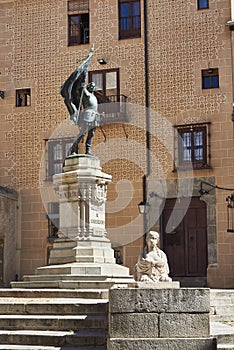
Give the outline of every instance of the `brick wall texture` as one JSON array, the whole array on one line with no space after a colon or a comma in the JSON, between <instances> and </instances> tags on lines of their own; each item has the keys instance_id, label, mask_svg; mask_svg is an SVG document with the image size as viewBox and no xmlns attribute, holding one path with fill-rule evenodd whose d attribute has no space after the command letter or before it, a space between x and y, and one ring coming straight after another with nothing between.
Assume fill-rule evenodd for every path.
<instances>
[{"instance_id":1,"label":"brick wall texture","mask_svg":"<svg viewBox=\"0 0 234 350\"><path fill-rule=\"evenodd\" d=\"M5 91L5 98L0 100L0 183L19 192L21 199L21 275L33 273L36 267L46 264L47 237L48 233L45 203L45 175L42 170L45 159L45 142L69 116L59 92L60 87L66 78L87 55L90 45L67 46L67 0L17 0L12 1L0 1L0 90ZM148 19L149 98L152 166L151 171L151 181L176 180L178 176L173 170L173 125L206 122L211 122L210 138L211 158L211 168L185 173L179 176L200 178L214 177L216 184L222 187L234 188L234 170L233 123L231 119L233 96L232 69L232 49L231 34L226 22L230 20L230 0L210 0L209 10L198 11L196 1L173 0L163 1L147 0ZM90 71L103 69L97 61L101 58L106 58L108 62L104 69L120 68L120 92L128 97L133 122L123 128L122 124L104 125L103 129L107 136L107 142L103 143L103 133L98 129L95 134L94 143L95 154L100 157L105 172L113 175L113 182L109 187L107 209L107 230L122 237L128 234L129 240L120 239L124 244L124 263L132 269L142 248L142 238L139 233L134 234L134 229L143 225L136 205L142 198L142 177L146 172L145 133L145 67L143 5L141 0L141 38L118 40L118 0L93 0L89 3L90 15L90 44L94 44L95 51L90 66ZM234 234L227 232L227 209L225 200L228 192L216 190L216 208L217 264L208 267L208 282L211 287L234 287ZM201 90L201 70L210 67L219 67L220 88L216 89ZM15 91L22 88L31 88L31 107L15 107ZM77 132L65 126L62 132L67 136ZM115 200L121 207L112 211L111 204ZM123 187L123 179L128 186ZM135 222L133 231L130 225Z\"/></svg>"}]
</instances>

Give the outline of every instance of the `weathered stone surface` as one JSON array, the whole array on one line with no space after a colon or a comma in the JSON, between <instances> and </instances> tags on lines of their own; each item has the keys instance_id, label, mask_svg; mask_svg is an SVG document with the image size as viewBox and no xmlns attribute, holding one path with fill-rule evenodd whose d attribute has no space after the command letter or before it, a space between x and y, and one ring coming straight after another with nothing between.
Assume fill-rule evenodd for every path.
<instances>
[{"instance_id":1,"label":"weathered stone surface","mask_svg":"<svg viewBox=\"0 0 234 350\"><path fill-rule=\"evenodd\" d=\"M129 288L136 288L153 289L176 289L180 288L180 282L178 281L173 281L169 282L135 282L128 285Z\"/></svg>"},{"instance_id":2,"label":"weathered stone surface","mask_svg":"<svg viewBox=\"0 0 234 350\"><path fill-rule=\"evenodd\" d=\"M123 339L111 339L108 343L108 350L167 350L216 350L216 340L213 338L206 338L202 339L194 338L184 339L186 338L168 339L158 339L160 338L152 339L127 339L121 338Z\"/></svg>"},{"instance_id":3,"label":"weathered stone surface","mask_svg":"<svg viewBox=\"0 0 234 350\"><path fill-rule=\"evenodd\" d=\"M171 289L158 289L138 288L118 289L114 287L110 290L110 313L131 313L135 312L139 313L142 312L160 313L164 312L173 313L179 312L192 313L196 312L201 313L209 312L210 306L209 297L210 293L209 289L202 288L200 289L191 288Z\"/></svg>"},{"instance_id":4,"label":"weathered stone surface","mask_svg":"<svg viewBox=\"0 0 234 350\"><path fill-rule=\"evenodd\" d=\"M172 313L163 313L159 315L159 333L161 338L182 338L193 337L191 338L198 337L210 337L209 320L209 314L207 313L202 314L176 313L170 314Z\"/></svg>"},{"instance_id":5,"label":"weathered stone surface","mask_svg":"<svg viewBox=\"0 0 234 350\"><path fill-rule=\"evenodd\" d=\"M110 337L116 338L120 338L124 337L129 338L158 338L158 314L153 313L145 313L147 314L137 313L131 314L127 314L115 314L110 317L109 331Z\"/></svg>"}]
</instances>

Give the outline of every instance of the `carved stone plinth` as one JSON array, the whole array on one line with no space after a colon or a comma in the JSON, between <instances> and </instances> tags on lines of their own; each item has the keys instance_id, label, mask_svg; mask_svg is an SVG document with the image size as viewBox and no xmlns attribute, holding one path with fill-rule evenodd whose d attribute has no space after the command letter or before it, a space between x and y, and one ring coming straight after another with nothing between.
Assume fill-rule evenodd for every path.
<instances>
[{"instance_id":1,"label":"carved stone plinth","mask_svg":"<svg viewBox=\"0 0 234 350\"><path fill-rule=\"evenodd\" d=\"M60 220L60 226L59 228L60 234L63 238L54 243L50 258L50 264L74 262L115 263L114 255L105 227L105 207L107 187L111 180L111 175L101 172L100 161L97 157L82 155L69 156L65 161L64 172L54 176L54 183L57 194L59 198Z\"/></svg>"},{"instance_id":2,"label":"carved stone plinth","mask_svg":"<svg viewBox=\"0 0 234 350\"><path fill-rule=\"evenodd\" d=\"M54 176L54 183L56 192L59 198L60 224L59 231L61 236L54 243L50 254L49 265L37 268L36 275L30 276L25 276L22 282L11 283L13 288L78 288L93 289L108 288L117 283L123 285L134 282L133 278L129 274L129 269L115 263L114 252L111 247L111 243L107 236L105 224L105 208L107 185L111 180L111 176L102 172L99 159L93 156L79 155L68 157L65 161L64 172Z\"/></svg>"},{"instance_id":3,"label":"carved stone plinth","mask_svg":"<svg viewBox=\"0 0 234 350\"><path fill-rule=\"evenodd\" d=\"M65 160L64 173L54 175L54 181L55 189L59 198L60 216L60 230L65 237L74 240L83 240L108 241L106 237L105 218L105 204L106 200L107 186L111 181L112 176L101 171L100 160L95 156L77 155L75 156L71 156Z\"/></svg>"},{"instance_id":4,"label":"carved stone plinth","mask_svg":"<svg viewBox=\"0 0 234 350\"><path fill-rule=\"evenodd\" d=\"M134 282L133 277L129 275L129 268L115 264L114 252L111 247L111 243L107 236L105 225L105 208L107 185L111 180L111 176L102 172L99 159L93 156L79 155L71 156L65 160L64 172L54 176L54 182L57 194L59 198L60 222L60 237L54 243L50 254L49 265L37 268L35 275L28 276L24 276L23 281L10 283L13 288L49 288L72 289L105 289L109 288L115 284L126 285Z\"/></svg>"}]
</instances>

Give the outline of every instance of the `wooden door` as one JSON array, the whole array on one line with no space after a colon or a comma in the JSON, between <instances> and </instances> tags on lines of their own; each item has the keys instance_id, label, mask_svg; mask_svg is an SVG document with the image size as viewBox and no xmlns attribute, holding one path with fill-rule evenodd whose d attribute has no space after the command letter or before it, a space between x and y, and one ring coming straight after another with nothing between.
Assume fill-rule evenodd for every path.
<instances>
[{"instance_id":1,"label":"wooden door","mask_svg":"<svg viewBox=\"0 0 234 350\"><path fill-rule=\"evenodd\" d=\"M176 199L167 199L162 216L162 225L163 249L167 255L170 267L170 275L173 277L193 277L197 276L202 277L206 277L207 265L207 231L206 208L206 204L198 198L192 198L187 211L184 215L187 204L187 199L181 199L178 208L174 209ZM170 218L171 223L169 231L167 227ZM178 224L178 217L182 217L182 221ZM173 227L173 220L175 224Z\"/></svg>"}]
</instances>

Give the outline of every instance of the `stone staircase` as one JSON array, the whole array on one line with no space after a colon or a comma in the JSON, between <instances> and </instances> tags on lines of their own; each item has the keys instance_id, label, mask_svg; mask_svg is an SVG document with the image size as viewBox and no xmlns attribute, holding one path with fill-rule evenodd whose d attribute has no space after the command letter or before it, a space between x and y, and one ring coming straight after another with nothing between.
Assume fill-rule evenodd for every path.
<instances>
[{"instance_id":1,"label":"stone staircase","mask_svg":"<svg viewBox=\"0 0 234 350\"><path fill-rule=\"evenodd\" d=\"M211 327L211 334L217 338L217 349L222 350L234 350L234 290L216 290L218 289L212 290L211 288L210 293L210 299L211 311L210 315Z\"/></svg>"},{"instance_id":2,"label":"stone staircase","mask_svg":"<svg viewBox=\"0 0 234 350\"><path fill-rule=\"evenodd\" d=\"M59 349L70 350L92 350L97 349L102 350L106 350L107 324L108 300L108 290L78 290L46 289L41 290L37 289L0 289L0 349L11 350L9 349L26 350L55 350Z\"/></svg>"},{"instance_id":3,"label":"stone staircase","mask_svg":"<svg viewBox=\"0 0 234 350\"><path fill-rule=\"evenodd\" d=\"M107 346L106 342L108 325L107 320L109 293L109 289L94 288L80 289L45 289L13 288L11 289L0 289L0 349L8 350L12 349L23 350L56 350L60 349L67 350L106 350ZM217 350L234 350L234 315L234 290L211 290L211 312L210 316L211 330L211 335L217 338Z\"/></svg>"}]
</instances>

